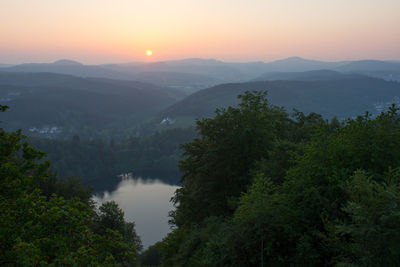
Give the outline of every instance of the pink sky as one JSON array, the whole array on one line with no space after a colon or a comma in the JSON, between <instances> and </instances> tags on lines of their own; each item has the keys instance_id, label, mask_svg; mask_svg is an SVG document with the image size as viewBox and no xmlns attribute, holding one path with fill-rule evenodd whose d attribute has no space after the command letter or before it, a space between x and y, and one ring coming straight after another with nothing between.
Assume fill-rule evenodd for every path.
<instances>
[{"instance_id":1,"label":"pink sky","mask_svg":"<svg viewBox=\"0 0 400 267\"><path fill-rule=\"evenodd\" d=\"M55 0L0 0L0 63L49 62L62 58L69 58L90 64L150 60L161 60L178 59L191 57L214 58L226 61L266 61L293 56L332 61L339 60L373 59L400 60L400 0L394 0L216 0ZM150 49L154 52L152 58L146 58L146 49Z\"/></svg>"}]
</instances>

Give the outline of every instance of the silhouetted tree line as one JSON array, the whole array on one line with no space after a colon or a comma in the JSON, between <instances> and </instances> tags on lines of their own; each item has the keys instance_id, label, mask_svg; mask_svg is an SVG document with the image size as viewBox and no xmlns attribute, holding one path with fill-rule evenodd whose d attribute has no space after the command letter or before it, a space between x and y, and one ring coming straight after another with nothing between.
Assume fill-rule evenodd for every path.
<instances>
[{"instance_id":1,"label":"silhouetted tree line","mask_svg":"<svg viewBox=\"0 0 400 267\"><path fill-rule=\"evenodd\" d=\"M95 140L88 140L82 139L78 136L74 136L70 139L64 140L30 138L32 145L47 153L47 157L52 163L53 170L62 177L80 177L86 185L90 185L100 190L104 187L108 189L118 181L117 175L124 173L131 173L135 176L152 177L160 179L166 182L174 184L178 183L180 173L178 167L178 162L182 153L180 145L191 140L195 137L195 132L193 128L182 129L178 128L156 133L148 137L132 137L118 141L97 139Z\"/></svg>"}]
</instances>

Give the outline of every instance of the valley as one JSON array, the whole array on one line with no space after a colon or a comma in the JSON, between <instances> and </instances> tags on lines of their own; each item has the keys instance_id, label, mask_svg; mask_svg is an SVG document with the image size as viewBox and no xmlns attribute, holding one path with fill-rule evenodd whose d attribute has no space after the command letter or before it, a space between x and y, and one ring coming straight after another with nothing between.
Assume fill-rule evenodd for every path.
<instances>
[{"instance_id":1,"label":"valley","mask_svg":"<svg viewBox=\"0 0 400 267\"><path fill-rule=\"evenodd\" d=\"M61 176L79 176L84 182L100 189L116 183L114 179L118 174L132 172L136 175L148 177L162 177L170 183L177 184L179 180L178 162L181 154L179 146L195 137L195 119L213 117L215 110L235 106L239 103L237 96L248 91L267 91L270 104L284 107L290 113L299 111L305 114L314 112L326 119L337 118L341 120L368 112L374 116L388 109L391 104L399 104L400 82L395 79L391 80L384 77L395 77L400 71L400 63L379 61L325 62L292 57L287 59L270 62L231 63L214 60L192 59L151 63L136 62L131 64L86 65L70 60L60 60L53 63L35 63L10 66L3 66L0 70L0 99L11 108L2 116L1 123L4 129L12 131L19 129L32 139L33 144L48 153L48 157L53 163L54 170Z\"/></svg>"}]
</instances>

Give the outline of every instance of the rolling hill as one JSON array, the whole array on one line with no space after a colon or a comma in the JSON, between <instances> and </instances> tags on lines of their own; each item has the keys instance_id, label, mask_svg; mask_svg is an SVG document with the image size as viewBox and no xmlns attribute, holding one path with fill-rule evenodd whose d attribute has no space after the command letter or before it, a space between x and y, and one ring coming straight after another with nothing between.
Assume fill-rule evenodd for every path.
<instances>
[{"instance_id":1,"label":"rolling hill","mask_svg":"<svg viewBox=\"0 0 400 267\"><path fill-rule=\"evenodd\" d=\"M241 72L228 66L224 62L204 60L200 59L196 60L168 61L164 62L146 63L139 62L130 64L85 65L75 61L63 59L52 63L31 63L12 66L2 68L3 71L18 72L31 72L35 73L42 72L54 73L72 75L82 77L94 77L112 79L129 80L155 84L159 86L175 88L184 92L191 92L221 83L234 80L239 81L239 77L246 80L248 77L241 74Z\"/></svg>"},{"instance_id":2,"label":"rolling hill","mask_svg":"<svg viewBox=\"0 0 400 267\"><path fill-rule=\"evenodd\" d=\"M208 117L213 116L215 108L223 108L238 103L237 95L244 93L245 91L264 90L268 91L268 99L272 104L285 107L288 110L296 109L305 113L314 112L321 114L326 118L331 118L335 116L339 118L346 118L361 114L367 111L375 114L381 111L392 103L400 103L400 83L396 82L390 82L380 79L362 76L358 75L352 76L336 74L335 79L310 80L297 81L293 80L261 81L242 83L238 83L224 84L199 91L172 105L164 110L158 118L167 117L171 118L179 124L181 120L189 124L193 124L195 118Z\"/></svg>"},{"instance_id":3,"label":"rolling hill","mask_svg":"<svg viewBox=\"0 0 400 267\"><path fill-rule=\"evenodd\" d=\"M192 93L196 91L217 85L222 83L245 82L253 80L268 73L293 72L301 72L323 70L328 70L351 74L356 73L381 78L388 80L396 80L400 81L400 64L397 62L370 60L329 62L305 59L298 57L289 57L289 58L268 62L225 62L212 59L207 59L191 58L187 59L152 62L137 62L118 64L86 65L76 61L65 59L59 60L52 63L32 63L9 66L5 65L0 67L2 71L19 72L46 72L72 75L82 77L93 77L110 79L129 80L155 84L159 86L174 88L186 93Z\"/></svg>"},{"instance_id":4,"label":"rolling hill","mask_svg":"<svg viewBox=\"0 0 400 267\"><path fill-rule=\"evenodd\" d=\"M32 135L65 136L78 135L90 137L98 137L102 135L121 135L124 131L149 118L167 106L175 102L184 96L179 91L171 89L158 87L153 85L139 82L77 77L51 73L22 73L0 72L0 103L10 106L10 110L2 115L2 127L11 130L22 128L26 134Z\"/></svg>"},{"instance_id":5,"label":"rolling hill","mask_svg":"<svg viewBox=\"0 0 400 267\"><path fill-rule=\"evenodd\" d=\"M342 72L351 73L357 73L373 77L380 78L390 81L400 81L400 62L392 62L373 60L362 60L356 61L350 62L335 69Z\"/></svg>"},{"instance_id":6,"label":"rolling hill","mask_svg":"<svg viewBox=\"0 0 400 267\"><path fill-rule=\"evenodd\" d=\"M328 70L312 70L314 71L296 72L267 72L253 80L256 81L262 81L285 80L309 81L333 80L354 79L363 78L363 75L357 74L344 74L336 71Z\"/></svg>"}]
</instances>

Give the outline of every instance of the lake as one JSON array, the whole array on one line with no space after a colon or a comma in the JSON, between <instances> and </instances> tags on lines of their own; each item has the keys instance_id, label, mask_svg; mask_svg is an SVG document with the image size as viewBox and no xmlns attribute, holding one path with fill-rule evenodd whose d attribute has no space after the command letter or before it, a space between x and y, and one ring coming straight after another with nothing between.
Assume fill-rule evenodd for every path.
<instances>
[{"instance_id":1,"label":"lake","mask_svg":"<svg viewBox=\"0 0 400 267\"><path fill-rule=\"evenodd\" d=\"M132 221L136 224L135 228L137 233L140 236L144 249L165 237L170 230L168 223L168 212L173 209L173 205L170 200L178 186L170 185L163 182L157 179L151 179L133 178L130 174L122 176L123 178L115 190L111 192L98 193L92 198L98 203L114 200L125 213L125 220Z\"/></svg>"}]
</instances>

